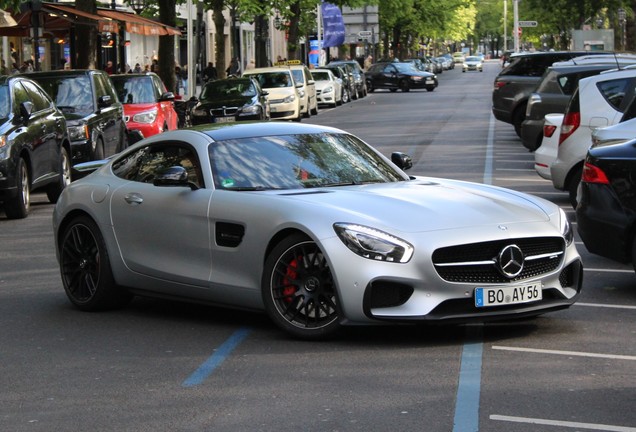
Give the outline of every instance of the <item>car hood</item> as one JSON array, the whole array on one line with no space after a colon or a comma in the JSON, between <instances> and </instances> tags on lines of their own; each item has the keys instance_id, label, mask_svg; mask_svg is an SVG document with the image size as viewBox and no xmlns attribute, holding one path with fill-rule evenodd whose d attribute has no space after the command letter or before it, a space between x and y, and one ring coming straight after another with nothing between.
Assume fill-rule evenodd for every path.
<instances>
[{"instance_id":1,"label":"car hood","mask_svg":"<svg viewBox=\"0 0 636 432\"><path fill-rule=\"evenodd\" d=\"M160 103L140 103L138 104L123 104L124 112L125 115L129 115L131 116L138 113L149 111L153 109L158 109Z\"/></svg>"},{"instance_id":2,"label":"car hood","mask_svg":"<svg viewBox=\"0 0 636 432\"><path fill-rule=\"evenodd\" d=\"M404 232L412 232L486 226L547 221L550 213L556 211L550 203L539 198L500 188L485 185L429 178L403 182L311 189L299 193L285 194L296 199L320 205L325 210L334 209L338 211L351 214L351 220L341 222L355 222L366 219L370 223L374 222Z\"/></svg>"},{"instance_id":3,"label":"car hood","mask_svg":"<svg viewBox=\"0 0 636 432\"><path fill-rule=\"evenodd\" d=\"M252 101L252 97L247 96L239 96L235 97L222 99L216 99L212 101L201 101L197 106L198 109L209 109L218 108L232 106L242 106Z\"/></svg>"}]
</instances>

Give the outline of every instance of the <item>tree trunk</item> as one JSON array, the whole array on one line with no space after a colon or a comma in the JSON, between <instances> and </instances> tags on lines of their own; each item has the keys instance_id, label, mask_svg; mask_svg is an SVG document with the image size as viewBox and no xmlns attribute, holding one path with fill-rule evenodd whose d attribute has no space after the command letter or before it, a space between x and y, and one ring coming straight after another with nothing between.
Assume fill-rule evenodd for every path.
<instances>
[{"instance_id":1,"label":"tree trunk","mask_svg":"<svg viewBox=\"0 0 636 432\"><path fill-rule=\"evenodd\" d=\"M225 19L223 15L224 5L224 0L215 0L212 2L213 20L215 24L215 58L217 73L219 78L226 78L226 68L225 56L226 52L225 47L225 39L224 35Z\"/></svg>"},{"instance_id":2,"label":"tree trunk","mask_svg":"<svg viewBox=\"0 0 636 432\"><path fill-rule=\"evenodd\" d=\"M159 70L158 74L166 86L169 91L176 93L175 58L174 51L174 35L165 35L159 37L159 45L158 60ZM159 19L161 23L174 27L176 26L176 0L159 0Z\"/></svg>"},{"instance_id":3,"label":"tree trunk","mask_svg":"<svg viewBox=\"0 0 636 432\"><path fill-rule=\"evenodd\" d=\"M75 34L75 39L74 43L76 50L76 59L71 59L71 64L74 68L83 69L94 69L102 66L97 64L97 29L94 21L87 18L80 17L76 25ZM76 9L87 13L96 14L97 9L95 0L76 0Z\"/></svg>"},{"instance_id":4,"label":"tree trunk","mask_svg":"<svg viewBox=\"0 0 636 432\"><path fill-rule=\"evenodd\" d=\"M298 43L300 34L299 33L299 25L301 10L301 6L299 1L297 1L290 6L290 10L292 14L287 30L288 34L288 49L287 60L298 60L300 56L300 52Z\"/></svg>"},{"instance_id":5,"label":"tree trunk","mask_svg":"<svg viewBox=\"0 0 636 432\"><path fill-rule=\"evenodd\" d=\"M269 60L267 56L267 41L269 37L268 21L265 15L258 15L255 19L255 32L256 36L255 41L255 59L256 67L265 67L269 66Z\"/></svg>"}]
</instances>

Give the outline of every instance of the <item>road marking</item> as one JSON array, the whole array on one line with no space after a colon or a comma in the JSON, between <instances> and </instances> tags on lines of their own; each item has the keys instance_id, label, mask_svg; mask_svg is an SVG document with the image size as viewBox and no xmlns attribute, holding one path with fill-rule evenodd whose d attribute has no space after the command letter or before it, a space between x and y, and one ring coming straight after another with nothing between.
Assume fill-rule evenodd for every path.
<instances>
[{"instance_id":1,"label":"road marking","mask_svg":"<svg viewBox=\"0 0 636 432\"><path fill-rule=\"evenodd\" d=\"M608 308L625 309L632 310L636 310L636 306L623 305L603 304L578 303L578 302L573 305L578 306L589 307Z\"/></svg>"},{"instance_id":2,"label":"road marking","mask_svg":"<svg viewBox=\"0 0 636 432\"><path fill-rule=\"evenodd\" d=\"M636 361L636 356L606 354L586 352L551 350L527 348L500 346L492 346L493 350L524 352L542 354L546 354L581 357L600 358L618 360Z\"/></svg>"},{"instance_id":3,"label":"road marking","mask_svg":"<svg viewBox=\"0 0 636 432\"><path fill-rule=\"evenodd\" d=\"M541 178L517 178L519 177L514 178L498 177L495 179L499 181L514 182L540 182L545 183L545 180Z\"/></svg>"},{"instance_id":4,"label":"road marking","mask_svg":"<svg viewBox=\"0 0 636 432\"><path fill-rule=\"evenodd\" d=\"M251 331L249 328L241 328L235 332L217 349L215 353L211 356L189 377L182 383L182 387L192 387L200 384L218 367L222 364L236 347L248 336Z\"/></svg>"},{"instance_id":5,"label":"road marking","mask_svg":"<svg viewBox=\"0 0 636 432\"><path fill-rule=\"evenodd\" d=\"M466 326L466 336L467 342L465 342L462 351L458 388L457 392L455 410L453 432L460 432L479 431L479 425L480 390L481 380L481 373L483 350L483 333L481 325Z\"/></svg>"},{"instance_id":6,"label":"road marking","mask_svg":"<svg viewBox=\"0 0 636 432\"><path fill-rule=\"evenodd\" d=\"M490 420L535 424L573 428L593 430L617 432L636 432L636 428L601 424L575 422L552 420L532 418L497 415L490 415Z\"/></svg>"}]
</instances>

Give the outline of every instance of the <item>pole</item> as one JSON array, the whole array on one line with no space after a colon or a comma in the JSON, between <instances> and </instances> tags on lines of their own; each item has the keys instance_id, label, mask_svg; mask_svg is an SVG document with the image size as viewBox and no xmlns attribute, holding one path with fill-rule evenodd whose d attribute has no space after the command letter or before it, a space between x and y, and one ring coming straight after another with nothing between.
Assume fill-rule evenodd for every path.
<instances>
[{"instance_id":1,"label":"pole","mask_svg":"<svg viewBox=\"0 0 636 432\"><path fill-rule=\"evenodd\" d=\"M518 4L519 0L513 0L513 10L514 26L513 30L514 42L514 50L517 54L520 50L519 37L518 8Z\"/></svg>"},{"instance_id":2,"label":"pole","mask_svg":"<svg viewBox=\"0 0 636 432\"><path fill-rule=\"evenodd\" d=\"M322 21L321 8L321 4L318 4L317 9L317 34L318 50L319 54L318 63L319 66L324 66L323 55L322 56L323 51L322 44Z\"/></svg>"},{"instance_id":3,"label":"pole","mask_svg":"<svg viewBox=\"0 0 636 432\"><path fill-rule=\"evenodd\" d=\"M187 0L187 69L187 94L189 98L195 95L195 74L194 76L195 69L193 66L193 62L194 58L192 41L193 29L191 15L192 17L192 0Z\"/></svg>"},{"instance_id":4,"label":"pole","mask_svg":"<svg viewBox=\"0 0 636 432\"><path fill-rule=\"evenodd\" d=\"M506 52L508 48L507 47L507 0L504 0L503 5L503 17L504 29L503 34L504 36L503 51Z\"/></svg>"}]
</instances>

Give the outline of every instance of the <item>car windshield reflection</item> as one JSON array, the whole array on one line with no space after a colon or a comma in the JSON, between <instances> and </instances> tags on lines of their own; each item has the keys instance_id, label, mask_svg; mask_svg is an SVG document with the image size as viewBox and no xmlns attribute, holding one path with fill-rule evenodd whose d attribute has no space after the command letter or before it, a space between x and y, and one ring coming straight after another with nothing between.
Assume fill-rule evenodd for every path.
<instances>
[{"instance_id":1,"label":"car windshield reflection","mask_svg":"<svg viewBox=\"0 0 636 432\"><path fill-rule=\"evenodd\" d=\"M4 123L7 121L11 111L9 96L8 86L0 86L0 124Z\"/></svg>"},{"instance_id":2,"label":"car windshield reflection","mask_svg":"<svg viewBox=\"0 0 636 432\"><path fill-rule=\"evenodd\" d=\"M256 90L250 81L221 80L223 81L214 81L205 85L201 94L200 99L202 101L213 101L219 97L223 98L240 96L247 97L252 97L256 95Z\"/></svg>"},{"instance_id":3,"label":"car windshield reflection","mask_svg":"<svg viewBox=\"0 0 636 432\"><path fill-rule=\"evenodd\" d=\"M399 72L406 73L415 72L419 72L412 63L394 63L393 65L397 68Z\"/></svg>"},{"instance_id":4,"label":"car windshield reflection","mask_svg":"<svg viewBox=\"0 0 636 432\"><path fill-rule=\"evenodd\" d=\"M338 134L309 134L250 138L220 141L210 144L209 155L212 168L215 187L220 189L237 190L293 189L393 182L406 180L408 177L398 172L362 142L350 135Z\"/></svg>"},{"instance_id":5,"label":"car windshield reflection","mask_svg":"<svg viewBox=\"0 0 636 432\"><path fill-rule=\"evenodd\" d=\"M114 77L110 76L115 86L119 98L122 103L127 104L152 103L157 103L157 98L150 77Z\"/></svg>"},{"instance_id":6,"label":"car windshield reflection","mask_svg":"<svg viewBox=\"0 0 636 432\"><path fill-rule=\"evenodd\" d=\"M91 83L88 76L84 75L79 76L65 77L44 77L38 78L38 81L43 88L54 100L58 108L65 114L72 113L76 113L85 116L93 112L94 102L92 98Z\"/></svg>"}]
</instances>

